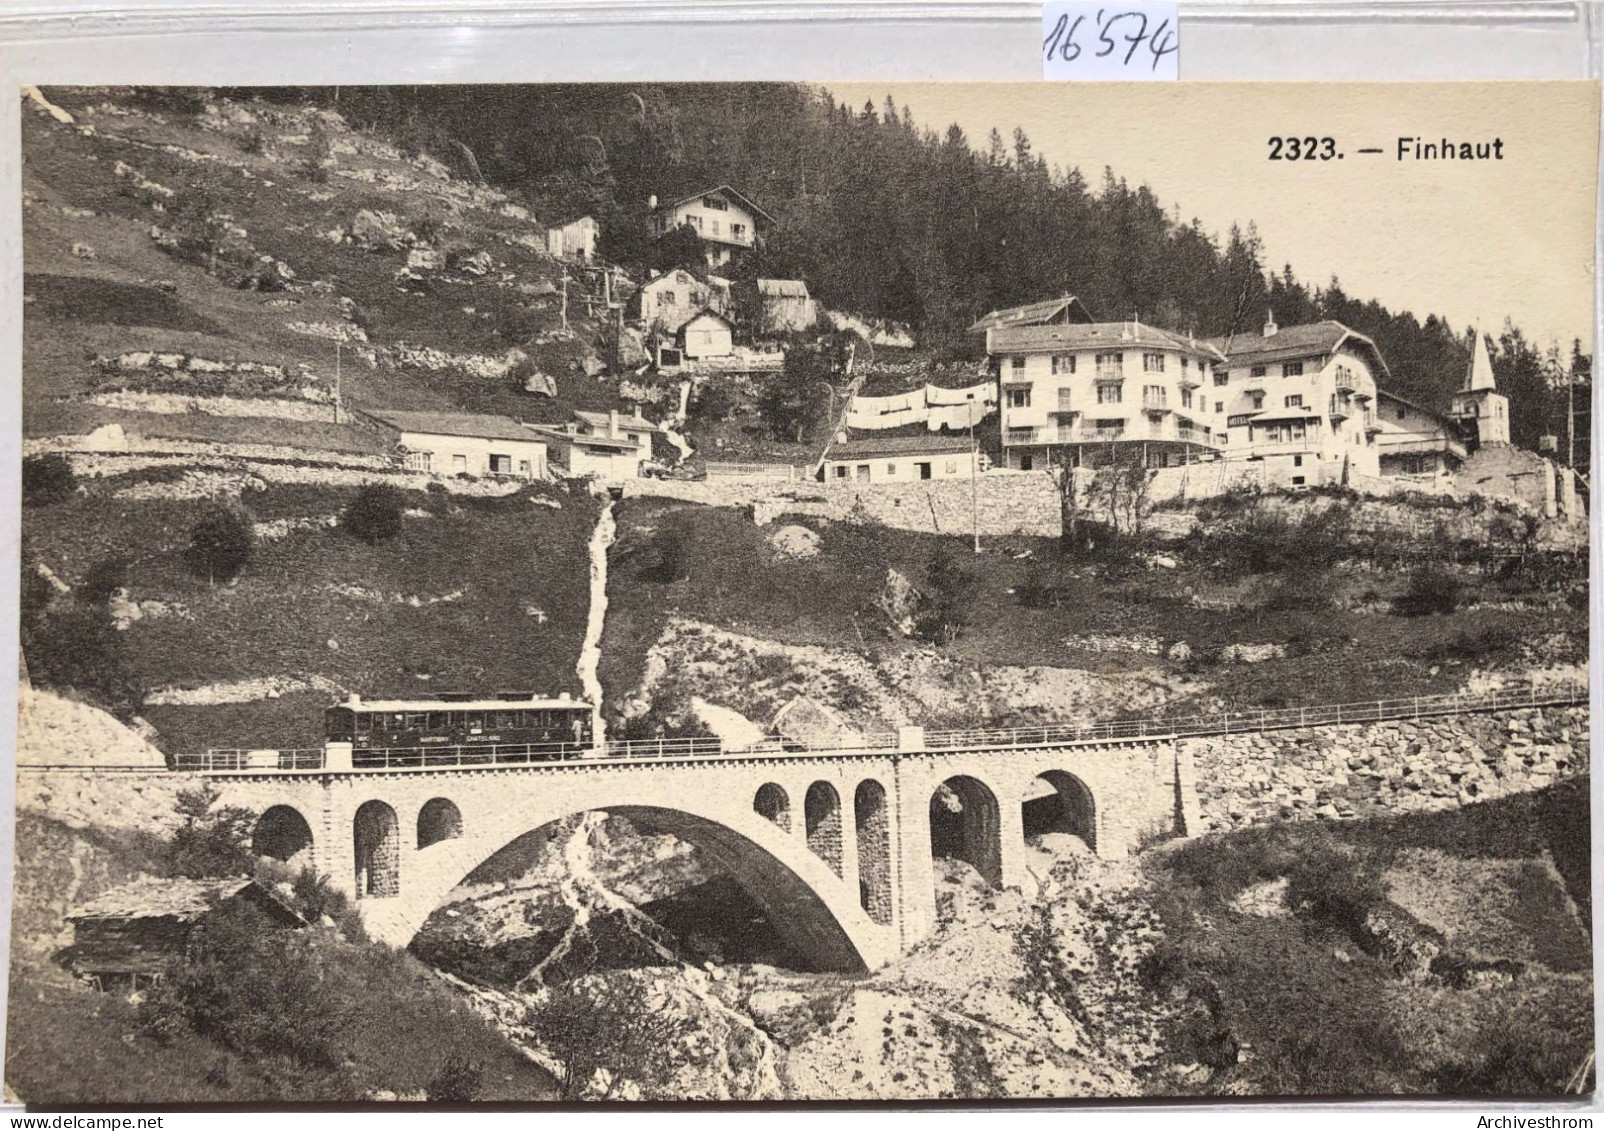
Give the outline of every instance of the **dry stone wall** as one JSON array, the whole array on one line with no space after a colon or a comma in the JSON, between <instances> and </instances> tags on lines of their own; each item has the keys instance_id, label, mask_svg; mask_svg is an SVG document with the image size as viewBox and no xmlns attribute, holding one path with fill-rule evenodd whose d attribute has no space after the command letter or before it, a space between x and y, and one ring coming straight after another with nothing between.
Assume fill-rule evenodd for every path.
<instances>
[{"instance_id":1,"label":"dry stone wall","mask_svg":"<svg viewBox=\"0 0 1604 1131\"><path fill-rule=\"evenodd\" d=\"M1195 781L1196 833L1231 829L1269 820L1368 817L1386 813L1445 809L1538 788L1589 770L1589 713L1584 706L1549 706L1505 711L1447 715L1411 720L1188 738L1177 743L1183 779Z\"/></svg>"}]
</instances>

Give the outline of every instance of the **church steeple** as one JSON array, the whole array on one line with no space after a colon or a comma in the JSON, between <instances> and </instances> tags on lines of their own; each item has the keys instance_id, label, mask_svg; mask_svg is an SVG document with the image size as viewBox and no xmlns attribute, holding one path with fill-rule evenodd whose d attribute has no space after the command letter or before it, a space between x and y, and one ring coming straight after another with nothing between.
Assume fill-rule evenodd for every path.
<instances>
[{"instance_id":1,"label":"church steeple","mask_svg":"<svg viewBox=\"0 0 1604 1131\"><path fill-rule=\"evenodd\" d=\"M1467 441L1477 446L1510 443L1508 399L1498 391L1484 335L1477 328L1472 330L1470 357L1460 391L1454 395L1450 414L1458 423Z\"/></svg>"}]
</instances>

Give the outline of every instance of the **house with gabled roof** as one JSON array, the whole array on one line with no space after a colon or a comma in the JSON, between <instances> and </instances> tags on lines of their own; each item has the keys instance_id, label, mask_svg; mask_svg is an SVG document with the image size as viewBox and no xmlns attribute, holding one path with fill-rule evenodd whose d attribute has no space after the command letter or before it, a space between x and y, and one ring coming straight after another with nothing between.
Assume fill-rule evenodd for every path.
<instances>
[{"instance_id":1,"label":"house with gabled roof","mask_svg":"<svg viewBox=\"0 0 1604 1131\"><path fill-rule=\"evenodd\" d=\"M407 411L383 409L363 409L360 413L392 436L408 470L445 475L539 479L547 478L547 450L544 443L513 419L499 416L442 411Z\"/></svg>"},{"instance_id":2,"label":"house with gabled roof","mask_svg":"<svg viewBox=\"0 0 1604 1131\"><path fill-rule=\"evenodd\" d=\"M773 224L773 218L746 196L726 183L659 202L655 195L648 201L647 236L654 241L681 227L689 227L703 243L705 263L710 267L721 266L759 246L763 229Z\"/></svg>"},{"instance_id":3,"label":"house with gabled roof","mask_svg":"<svg viewBox=\"0 0 1604 1131\"><path fill-rule=\"evenodd\" d=\"M970 478L981 469L979 451L971 438L937 435L856 438L832 444L822 461L822 476L826 484L912 484L929 480Z\"/></svg>"},{"instance_id":4,"label":"house with gabled roof","mask_svg":"<svg viewBox=\"0 0 1604 1131\"><path fill-rule=\"evenodd\" d=\"M206 917L222 909L246 904L259 913L264 926L282 928L305 927L307 921L280 895L247 877L203 880L145 877L114 889L69 911L66 917L75 930L72 944L57 957L68 968L100 989L142 989L163 977L183 957L190 934Z\"/></svg>"},{"instance_id":5,"label":"house with gabled roof","mask_svg":"<svg viewBox=\"0 0 1604 1131\"><path fill-rule=\"evenodd\" d=\"M1391 377L1375 341L1332 319L1283 328L1277 325L1271 312L1261 332L1209 340L1226 359L1203 391L1225 423L1226 441L1223 449L1226 459L1259 464L1259 480L1267 485L1299 487L1341 482L1349 474L1380 475L1376 405L1380 382Z\"/></svg>"},{"instance_id":6,"label":"house with gabled roof","mask_svg":"<svg viewBox=\"0 0 1604 1131\"><path fill-rule=\"evenodd\" d=\"M1083 324L1090 324L1095 320L1078 298L1066 294L1058 298L1040 301L1020 306L991 311L969 327L967 333L982 335L993 329L1008 327Z\"/></svg>"}]
</instances>

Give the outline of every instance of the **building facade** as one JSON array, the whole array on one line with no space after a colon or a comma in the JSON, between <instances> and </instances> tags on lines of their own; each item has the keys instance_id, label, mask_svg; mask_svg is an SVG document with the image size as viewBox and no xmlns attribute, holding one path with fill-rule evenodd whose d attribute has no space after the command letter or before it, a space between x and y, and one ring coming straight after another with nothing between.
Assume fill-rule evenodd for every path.
<instances>
[{"instance_id":1,"label":"building facade","mask_svg":"<svg viewBox=\"0 0 1604 1131\"><path fill-rule=\"evenodd\" d=\"M643 463L652 455L651 437L660 427L637 415L623 417L616 410L608 413L577 411L570 423L559 425L524 425L550 447L552 464L567 476L618 479L639 477Z\"/></svg>"},{"instance_id":2,"label":"building facade","mask_svg":"<svg viewBox=\"0 0 1604 1131\"><path fill-rule=\"evenodd\" d=\"M823 461L824 483L885 484L911 484L927 480L968 478L982 470L977 450L969 439L960 437L914 436L847 440L831 446Z\"/></svg>"},{"instance_id":3,"label":"building facade","mask_svg":"<svg viewBox=\"0 0 1604 1131\"><path fill-rule=\"evenodd\" d=\"M696 361L709 358L729 356L733 351L733 326L729 319L712 310L705 310L698 313L681 325L676 334L676 344L685 360Z\"/></svg>"},{"instance_id":4,"label":"building facade","mask_svg":"<svg viewBox=\"0 0 1604 1131\"><path fill-rule=\"evenodd\" d=\"M1045 300L1017 307L994 310L983 316L968 328L967 333L983 337L990 330L1010 327L1077 324L1092 324L1095 320L1082 303L1075 296L1065 295L1057 299Z\"/></svg>"},{"instance_id":5,"label":"building facade","mask_svg":"<svg viewBox=\"0 0 1604 1131\"><path fill-rule=\"evenodd\" d=\"M818 321L818 309L808 290L806 283L801 280L759 278L756 283L761 311L760 333L803 332L812 329Z\"/></svg>"},{"instance_id":6,"label":"building facade","mask_svg":"<svg viewBox=\"0 0 1604 1131\"><path fill-rule=\"evenodd\" d=\"M1447 417L1380 389L1376 403L1376 422L1379 428L1375 438L1381 476L1406 480L1424 487L1445 486L1465 460L1467 452L1457 425Z\"/></svg>"},{"instance_id":7,"label":"building facade","mask_svg":"<svg viewBox=\"0 0 1604 1131\"><path fill-rule=\"evenodd\" d=\"M547 238L548 252L555 258L588 263L595 258L599 233L599 225L593 217L584 216L562 226L548 229Z\"/></svg>"},{"instance_id":8,"label":"building facade","mask_svg":"<svg viewBox=\"0 0 1604 1131\"><path fill-rule=\"evenodd\" d=\"M1380 474L1375 407L1379 382L1388 372L1374 341L1332 320L1280 329L1271 315L1260 334L1211 340L1227 361L1214 371L1205 393L1225 428L1224 454L1228 460L1254 463L1258 481L1267 486L1296 487L1341 482L1349 472L1373 476Z\"/></svg>"},{"instance_id":9,"label":"building facade","mask_svg":"<svg viewBox=\"0 0 1604 1131\"><path fill-rule=\"evenodd\" d=\"M649 238L655 240L680 227L690 227L702 242L705 261L709 267L721 266L758 246L761 238L760 228L772 222L771 218L749 199L728 185L720 186L659 203L655 196L648 203L647 233Z\"/></svg>"},{"instance_id":10,"label":"building facade","mask_svg":"<svg viewBox=\"0 0 1604 1131\"><path fill-rule=\"evenodd\" d=\"M505 417L461 413L366 410L365 415L392 434L409 470L442 475L519 478L529 481L548 477L547 446L516 421Z\"/></svg>"},{"instance_id":11,"label":"building facade","mask_svg":"<svg viewBox=\"0 0 1604 1131\"><path fill-rule=\"evenodd\" d=\"M642 285L633 299L638 308L636 313L644 330L672 335L692 317L705 310L724 311L729 306L729 283L716 275L703 278L687 270L677 269L659 274Z\"/></svg>"},{"instance_id":12,"label":"building facade","mask_svg":"<svg viewBox=\"0 0 1604 1131\"><path fill-rule=\"evenodd\" d=\"M1078 467L1139 460L1148 467L1176 466L1218 457L1223 440L1220 414L1208 397L1215 366L1224 360L1218 350L1202 341L1133 321L1118 323L1060 323L994 326L986 331L988 353L998 364L1003 464L1015 470L1042 469L1056 453Z\"/></svg>"}]
</instances>

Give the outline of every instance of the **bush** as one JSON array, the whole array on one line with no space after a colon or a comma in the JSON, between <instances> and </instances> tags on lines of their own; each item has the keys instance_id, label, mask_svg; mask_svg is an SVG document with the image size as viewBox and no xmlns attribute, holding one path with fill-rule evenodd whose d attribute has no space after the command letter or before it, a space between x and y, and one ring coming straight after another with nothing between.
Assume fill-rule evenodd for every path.
<instances>
[{"instance_id":1,"label":"bush","mask_svg":"<svg viewBox=\"0 0 1604 1131\"><path fill-rule=\"evenodd\" d=\"M85 604L94 607L106 606L117 591L127 588L130 563L126 557L115 555L98 562L90 569L76 591L77 598Z\"/></svg>"},{"instance_id":2,"label":"bush","mask_svg":"<svg viewBox=\"0 0 1604 1131\"><path fill-rule=\"evenodd\" d=\"M23 459L21 480L23 506L48 506L65 500L75 493L78 485L76 475L67 456L60 453L44 453Z\"/></svg>"},{"instance_id":3,"label":"bush","mask_svg":"<svg viewBox=\"0 0 1604 1131\"><path fill-rule=\"evenodd\" d=\"M326 163L332 155L332 144L327 130L319 123L309 133L309 139L302 156L301 167L307 179L315 183L326 183L330 177Z\"/></svg>"},{"instance_id":4,"label":"bush","mask_svg":"<svg viewBox=\"0 0 1604 1131\"><path fill-rule=\"evenodd\" d=\"M262 153L265 147L265 139L262 130L256 126L251 126L240 139L239 146L243 153L253 155Z\"/></svg>"},{"instance_id":5,"label":"bush","mask_svg":"<svg viewBox=\"0 0 1604 1131\"><path fill-rule=\"evenodd\" d=\"M103 607L73 605L46 614L24 627L23 644L33 678L42 685L76 690L91 695L118 714L130 712L136 700L136 692L125 671L123 639Z\"/></svg>"},{"instance_id":6,"label":"bush","mask_svg":"<svg viewBox=\"0 0 1604 1131\"><path fill-rule=\"evenodd\" d=\"M191 532L191 543L185 552L186 563L195 574L206 577L214 584L219 580L227 582L238 576L249 562L253 547L253 531L247 518L236 509L220 506L197 522Z\"/></svg>"},{"instance_id":7,"label":"bush","mask_svg":"<svg viewBox=\"0 0 1604 1131\"><path fill-rule=\"evenodd\" d=\"M527 1011L525 1021L560 1064L557 1074L561 1100L572 1101L592 1096L592 1087L600 1071L606 1082L600 1099L612 1099L626 1077L639 1083L648 1099L671 1078L665 1059L691 1028L692 1021L669 1010L651 1008L637 988L628 984L589 983L589 979L557 986Z\"/></svg>"},{"instance_id":8,"label":"bush","mask_svg":"<svg viewBox=\"0 0 1604 1131\"><path fill-rule=\"evenodd\" d=\"M956 641L968 623L970 614L969 604L979 579L976 573L962 565L950 549L943 547L932 558L926 570L925 581L914 617L916 634L935 644L946 645Z\"/></svg>"},{"instance_id":9,"label":"bush","mask_svg":"<svg viewBox=\"0 0 1604 1131\"><path fill-rule=\"evenodd\" d=\"M458 1058L452 1058L446 1062L426 1087L426 1099L432 1103L470 1103L478 1097L482 1081L482 1070L470 1061Z\"/></svg>"},{"instance_id":10,"label":"bush","mask_svg":"<svg viewBox=\"0 0 1604 1131\"><path fill-rule=\"evenodd\" d=\"M1431 564L1419 567L1412 572L1405 593L1394 599L1393 610L1395 614L1410 617L1452 613L1457 609L1463 589L1463 583L1450 572L1438 565Z\"/></svg>"},{"instance_id":11,"label":"bush","mask_svg":"<svg viewBox=\"0 0 1604 1131\"><path fill-rule=\"evenodd\" d=\"M140 1007L141 1027L154 1035L173 1035L185 1026L242 1054L280 1056L311 1067L332 1068L340 1063L337 1042L346 1023L344 1006L325 984L325 960L310 931L275 927L257 907L240 901L213 911L191 932L183 962L162 981Z\"/></svg>"},{"instance_id":12,"label":"bush","mask_svg":"<svg viewBox=\"0 0 1604 1131\"><path fill-rule=\"evenodd\" d=\"M247 808L217 805L219 794L209 786L178 792L174 807L182 822L170 837L167 851L169 871L175 875L199 879L244 876L251 874L255 860L250 843L257 815Z\"/></svg>"},{"instance_id":13,"label":"bush","mask_svg":"<svg viewBox=\"0 0 1604 1131\"><path fill-rule=\"evenodd\" d=\"M394 538L401 533L404 522L404 506L401 493L389 485L373 484L362 487L345 511L341 521L342 528L360 540L374 545Z\"/></svg>"}]
</instances>

